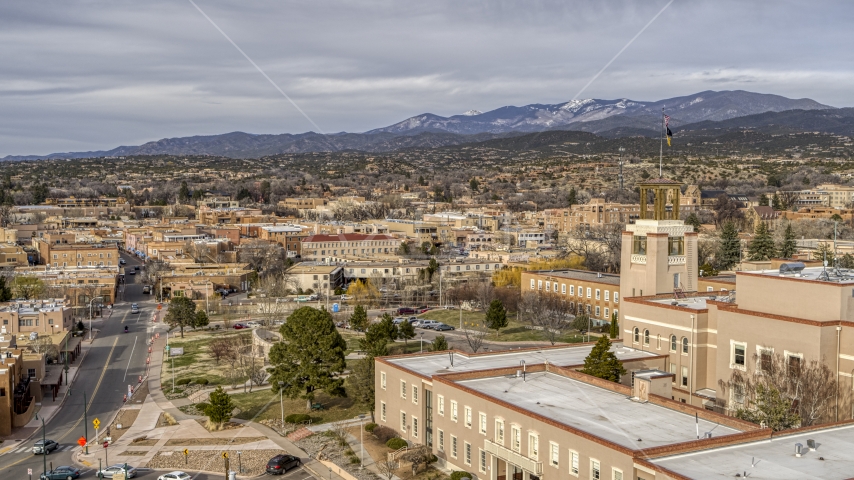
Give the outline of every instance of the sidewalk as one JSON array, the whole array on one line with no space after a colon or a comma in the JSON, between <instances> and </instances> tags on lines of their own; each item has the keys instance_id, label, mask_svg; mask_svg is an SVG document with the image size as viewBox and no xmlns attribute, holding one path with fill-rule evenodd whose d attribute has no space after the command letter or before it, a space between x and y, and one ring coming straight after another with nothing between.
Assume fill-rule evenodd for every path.
<instances>
[{"instance_id":1,"label":"sidewalk","mask_svg":"<svg viewBox=\"0 0 854 480\"><path fill-rule=\"evenodd\" d=\"M285 437L281 436L278 432L262 424L251 422L252 427L260 432L275 443L281 448L290 454L297 456L302 460L303 465L310 474L319 480L347 480L329 469L324 465L309 456L308 454ZM396 476L394 480L399 480Z\"/></svg>"}]
</instances>

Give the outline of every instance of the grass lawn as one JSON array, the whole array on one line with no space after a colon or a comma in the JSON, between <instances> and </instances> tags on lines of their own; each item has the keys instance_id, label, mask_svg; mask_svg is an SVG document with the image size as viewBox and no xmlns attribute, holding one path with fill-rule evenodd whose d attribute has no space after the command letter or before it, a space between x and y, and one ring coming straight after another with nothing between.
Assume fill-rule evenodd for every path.
<instances>
[{"instance_id":1,"label":"grass lawn","mask_svg":"<svg viewBox=\"0 0 854 480\"><path fill-rule=\"evenodd\" d=\"M230 336L241 335L252 335L248 332L211 330L189 331L185 330L183 339L176 330L173 337L170 331L169 347L181 347L185 349L183 355L172 357L164 357L161 375L165 382L171 382L173 359L176 380L187 378L195 379L206 378L211 385L230 384L226 372L230 368L226 362L221 362L218 366L208 352L208 345L214 340Z\"/></svg>"},{"instance_id":2,"label":"grass lawn","mask_svg":"<svg viewBox=\"0 0 854 480\"><path fill-rule=\"evenodd\" d=\"M312 423L323 423L351 419L360 414L369 413L367 406L356 404L352 398L331 397L322 392L316 395L313 403L319 403L323 405L323 410L306 412L306 400L300 398L290 399L286 397L283 400L284 416L297 413L308 413L312 418ZM281 408L278 394L273 393L268 389L255 392L243 394L234 394L230 397L240 412L235 418L258 421L266 419L277 419L281 417Z\"/></svg>"},{"instance_id":3,"label":"grass lawn","mask_svg":"<svg viewBox=\"0 0 854 480\"><path fill-rule=\"evenodd\" d=\"M508 313L508 327L501 330L499 334L492 333L486 338L490 342L549 341L542 332L529 328L530 324L517 321L515 313ZM460 318L460 310L434 310L423 314L419 317L444 322L459 330ZM560 335L557 340L560 343L578 343L584 341L584 337L574 330L568 330ZM462 311L463 322L483 322L485 315L485 311ZM410 352L417 351L410 348Z\"/></svg>"}]
</instances>

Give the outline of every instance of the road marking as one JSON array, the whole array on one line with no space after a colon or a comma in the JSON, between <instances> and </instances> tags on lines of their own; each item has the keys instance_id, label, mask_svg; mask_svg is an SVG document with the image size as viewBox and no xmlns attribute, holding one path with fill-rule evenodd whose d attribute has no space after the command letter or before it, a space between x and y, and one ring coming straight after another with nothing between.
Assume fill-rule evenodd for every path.
<instances>
[{"instance_id":1,"label":"road marking","mask_svg":"<svg viewBox=\"0 0 854 480\"><path fill-rule=\"evenodd\" d=\"M134 342L130 355L126 369L125 374L123 378L123 382L126 380L127 374L132 358L138 338L138 336L136 336Z\"/></svg>"},{"instance_id":2,"label":"road marking","mask_svg":"<svg viewBox=\"0 0 854 480\"><path fill-rule=\"evenodd\" d=\"M128 313L129 315L129 311L130 310L126 311L121 321L122 324L126 322L125 321L127 317Z\"/></svg>"},{"instance_id":3,"label":"road marking","mask_svg":"<svg viewBox=\"0 0 854 480\"><path fill-rule=\"evenodd\" d=\"M118 337L116 337L107 358L98 381L91 394L90 400L86 406L87 411L91 407L96 397L97 392L101 384L106 372L110 365L110 360L117 344ZM67 432L60 437L57 441L61 441L71 433L82 421L84 417L80 417L68 430Z\"/></svg>"}]
</instances>

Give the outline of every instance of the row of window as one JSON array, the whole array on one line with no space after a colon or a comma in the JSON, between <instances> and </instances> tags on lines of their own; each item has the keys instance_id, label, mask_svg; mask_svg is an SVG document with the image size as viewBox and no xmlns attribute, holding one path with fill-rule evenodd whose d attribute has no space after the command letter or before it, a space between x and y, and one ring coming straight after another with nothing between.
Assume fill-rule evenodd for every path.
<instances>
[{"instance_id":1,"label":"row of window","mask_svg":"<svg viewBox=\"0 0 854 480\"><path fill-rule=\"evenodd\" d=\"M105 266L105 264L103 261L94 263L94 265L92 261L89 261L87 266ZM52 266L58 268L59 264L59 262L53 262ZM66 267L68 266L68 262L62 262L62 267ZM112 266L112 261L107 261L106 266ZM78 267L83 266L81 262L77 262L76 265Z\"/></svg>"},{"instance_id":2,"label":"row of window","mask_svg":"<svg viewBox=\"0 0 854 480\"><path fill-rule=\"evenodd\" d=\"M92 257L105 258L104 253L94 254L96 253L88 253L87 252L86 257ZM67 259L68 255L68 254L63 252L62 257ZM78 253L75 258L82 258L83 256L82 254ZM53 258L54 260L58 259L58 254L53 254ZM112 258L111 253L107 253L106 258Z\"/></svg>"},{"instance_id":3,"label":"row of window","mask_svg":"<svg viewBox=\"0 0 854 480\"><path fill-rule=\"evenodd\" d=\"M679 342L676 335L671 335L669 341L669 351L674 353L681 349L681 353L686 356L689 352L689 342L688 338L683 336ZM648 329L644 329L642 333L642 341L644 346L650 346L650 332ZM641 342L641 330L636 326L633 331L633 343L637 344ZM661 350L661 336L656 334L656 348Z\"/></svg>"},{"instance_id":4,"label":"row of window","mask_svg":"<svg viewBox=\"0 0 854 480\"><path fill-rule=\"evenodd\" d=\"M576 296L576 286L557 282L538 280L530 279L530 289L542 290L545 285L545 292L549 292L558 293L559 289L561 294L566 295L568 290L570 296ZM594 298L594 293L597 300L603 299L603 291L600 289L593 289L587 286L586 291L586 298ZM578 284L577 289L578 297L585 297L585 288ZM612 292L608 290L604 290L604 301L610 301ZM619 303L619 292L613 291L613 303Z\"/></svg>"}]
</instances>

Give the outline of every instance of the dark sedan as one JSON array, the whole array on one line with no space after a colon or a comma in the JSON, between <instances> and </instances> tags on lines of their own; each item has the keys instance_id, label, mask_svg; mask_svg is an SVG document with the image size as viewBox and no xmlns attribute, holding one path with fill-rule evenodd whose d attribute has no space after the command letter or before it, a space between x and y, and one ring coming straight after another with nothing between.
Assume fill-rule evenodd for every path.
<instances>
[{"instance_id":1,"label":"dark sedan","mask_svg":"<svg viewBox=\"0 0 854 480\"><path fill-rule=\"evenodd\" d=\"M454 330L454 327L451 326L443 323L441 323L430 328L436 331L443 331Z\"/></svg>"},{"instance_id":2,"label":"dark sedan","mask_svg":"<svg viewBox=\"0 0 854 480\"><path fill-rule=\"evenodd\" d=\"M34 454L48 454L58 448L58 443L50 439L44 440L38 440L34 445L32 450Z\"/></svg>"},{"instance_id":3,"label":"dark sedan","mask_svg":"<svg viewBox=\"0 0 854 480\"><path fill-rule=\"evenodd\" d=\"M283 474L289 469L299 467L301 464L301 460L295 456L289 455L278 455L269 460L266 466L266 471L267 473L276 475Z\"/></svg>"},{"instance_id":4,"label":"dark sedan","mask_svg":"<svg viewBox=\"0 0 854 480\"><path fill-rule=\"evenodd\" d=\"M76 468L69 466L61 466L52 470L40 475L40 480L71 480L76 479L80 477L80 471Z\"/></svg>"}]
</instances>

